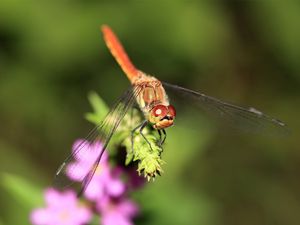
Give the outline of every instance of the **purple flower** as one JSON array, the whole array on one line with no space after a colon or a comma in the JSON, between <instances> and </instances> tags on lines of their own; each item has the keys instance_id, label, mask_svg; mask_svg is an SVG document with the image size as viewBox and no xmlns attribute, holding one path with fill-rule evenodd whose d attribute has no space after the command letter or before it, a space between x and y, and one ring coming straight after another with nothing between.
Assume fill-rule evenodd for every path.
<instances>
[{"instance_id":1,"label":"purple flower","mask_svg":"<svg viewBox=\"0 0 300 225\"><path fill-rule=\"evenodd\" d=\"M129 180L128 178L128 183L127 185L129 190L133 190L138 189L144 186L146 182L147 181L145 177L139 175L137 171L136 167L126 168L126 170L125 172L127 173Z\"/></svg>"},{"instance_id":2,"label":"purple flower","mask_svg":"<svg viewBox=\"0 0 300 225\"><path fill-rule=\"evenodd\" d=\"M75 192L71 191L71 190L60 193L54 189L50 188L45 190L45 194L46 208L39 208L32 211L30 217L31 223L35 225L78 225L85 224L89 222L92 216L92 212L85 206L79 203Z\"/></svg>"},{"instance_id":3,"label":"purple flower","mask_svg":"<svg viewBox=\"0 0 300 225\"><path fill-rule=\"evenodd\" d=\"M125 185L120 179L120 173L112 170L111 169L108 162L108 156L105 151L93 177L87 188L84 193L84 196L90 200L97 200L102 198L107 195L115 197L119 196L124 193L125 189ZM81 151L75 156L76 161L68 165L67 170L67 174L72 180L77 181L82 181L82 178L89 172L103 147L101 141L97 141L93 143L87 143L81 147ZM77 140L74 144L72 148L73 152L82 144L84 140Z\"/></svg>"},{"instance_id":4,"label":"purple flower","mask_svg":"<svg viewBox=\"0 0 300 225\"><path fill-rule=\"evenodd\" d=\"M114 224L123 225L133 225L132 219L138 214L138 206L133 202L127 199L122 198L116 199L114 199L107 197L102 199L102 200L97 202L97 208L101 214L101 224L104 225L116 225Z\"/></svg>"}]
</instances>

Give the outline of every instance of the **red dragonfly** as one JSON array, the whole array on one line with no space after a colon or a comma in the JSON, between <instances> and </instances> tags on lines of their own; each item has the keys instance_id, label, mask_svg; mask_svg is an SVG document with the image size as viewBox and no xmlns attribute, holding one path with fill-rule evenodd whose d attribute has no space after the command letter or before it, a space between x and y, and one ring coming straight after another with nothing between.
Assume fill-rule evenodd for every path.
<instances>
[{"instance_id":1,"label":"red dragonfly","mask_svg":"<svg viewBox=\"0 0 300 225\"><path fill-rule=\"evenodd\" d=\"M201 93L178 86L162 82L156 78L137 69L132 63L125 51L119 40L109 26L103 24L102 29L104 40L111 53L127 76L132 85L130 89L124 93L111 109L103 121L90 132L86 139L87 141L102 140L103 147L89 171L82 179L81 193L86 189L94 174L103 154L113 135L125 115L132 106L137 103L145 118L146 119L133 130L139 129L140 134L147 142L151 149L151 145L143 134L143 130L148 124L157 130L160 138L158 142L161 146L164 142L166 137L165 129L173 125L176 116L176 112L174 106L170 105L165 89L178 93L178 95L185 98L206 111L211 112L227 122L239 128L249 131L260 132L270 134L283 134L287 132L286 126L283 122L268 116L253 108L248 109L233 105ZM86 142L82 142L77 148L63 163L57 171L55 179L60 187L67 187L70 183L65 183L65 171L67 164L73 160L78 153L82 154L81 151ZM133 135L132 138L132 147L133 145Z\"/></svg>"}]
</instances>

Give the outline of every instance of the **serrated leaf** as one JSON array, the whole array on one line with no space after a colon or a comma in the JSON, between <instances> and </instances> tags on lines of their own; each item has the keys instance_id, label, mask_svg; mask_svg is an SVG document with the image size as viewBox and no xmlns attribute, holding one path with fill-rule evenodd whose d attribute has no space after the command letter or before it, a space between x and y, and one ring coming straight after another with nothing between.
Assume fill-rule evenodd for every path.
<instances>
[{"instance_id":1,"label":"serrated leaf","mask_svg":"<svg viewBox=\"0 0 300 225\"><path fill-rule=\"evenodd\" d=\"M97 125L98 124L102 121L99 120L99 116L95 115L97 114L91 113L86 113L85 115L85 119L86 119L90 122Z\"/></svg>"},{"instance_id":2,"label":"serrated leaf","mask_svg":"<svg viewBox=\"0 0 300 225\"><path fill-rule=\"evenodd\" d=\"M100 96L95 92L90 92L88 95L88 99L93 109L93 112L91 113L87 113L85 116L86 119L91 122L97 125L102 121L109 111L109 108Z\"/></svg>"},{"instance_id":3,"label":"serrated leaf","mask_svg":"<svg viewBox=\"0 0 300 225\"><path fill-rule=\"evenodd\" d=\"M133 160L133 156L135 156L131 153L127 153L125 161L125 164L126 166L130 164L130 162L134 161Z\"/></svg>"}]
</instances>

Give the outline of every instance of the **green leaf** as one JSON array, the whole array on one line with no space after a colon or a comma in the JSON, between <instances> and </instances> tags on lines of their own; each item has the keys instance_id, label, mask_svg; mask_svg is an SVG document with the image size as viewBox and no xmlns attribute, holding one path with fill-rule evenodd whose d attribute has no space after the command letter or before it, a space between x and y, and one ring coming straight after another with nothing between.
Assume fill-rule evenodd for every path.
<instances>
[{"instance_id":1,"label":"green leaf","mask_svg":"<svg viewBox=\"0 0 300 225\"><path fill-rule=\"evenodd\" d=\"M153 179L159 175L163 172L162 166L165 162L161 159L162 147L157 144L157 139L155 135L156 131L147 127L144 128L143 133L147 141L143 138L137 129L133 135L133 141L134 145L132 150L131 130L139 124L141 124L142 118L141 113L134 108L130 115L125 116L116 133L117 138L116 139L124 145L127 151L126 159L125 164L126 165L133 161L138 161L138 172L149 180ZM152 144L150 149L150 147L148 143Z\"/></svg>"},{"instance_id":2,"label":"green leaf","mask_svg":"<svg viewBox=\"0 0 300 225\"><path fill-rule=\"evenodd\" d=\"M165 163L161 158L162 148L157 145L157 140L154 134L155 132L154 130L150 130L147 126L144 130L144 135L148 141L151 145L151 149L145 139L141 137L139 131L136 131L134 135L134 150L132 153L131 134L131 130L142 122L141 114L137 109L132 109L131 113L125 115L112 140L110 144L112 145L121 143L125 146L127 151L127 155L125 165L127 165L132 161L138 161L138 172L148 178L148 180L155 177L163 172L161 165ZM95 112L86 114L86 119L93 123L97 125L104 119L108 112L108 108L104 102L97 93L91 92L88 97L94 111Z\"/></svg>"},{"instance_id":3,"label":"green leaf","mask_svg":"<svg viewBox=\"0 0 300 225\"><path fill-rule=\"evenodd\" d=\"M88 94L88 99L93 109L93 112L91 113L86 113L85 118L89 121L97 125L102 121L109 111L109 108L103 100L96 92L93 91Z\"/></svg>"},{"instance_id":4,"label":"green leaf","mask_svg":"<svg viewBox=\"0 0 300 225\"><path fill-rule=\"evenodd\" d=\"M43 203L42 193L42 189L35 186L23 178L16 175L6 173L2 173L0 178L1 184L10 194L14 196L15 200L16 200L21 204L27 206L33 207L39 205Z\"/></svg>"}]
</instances>

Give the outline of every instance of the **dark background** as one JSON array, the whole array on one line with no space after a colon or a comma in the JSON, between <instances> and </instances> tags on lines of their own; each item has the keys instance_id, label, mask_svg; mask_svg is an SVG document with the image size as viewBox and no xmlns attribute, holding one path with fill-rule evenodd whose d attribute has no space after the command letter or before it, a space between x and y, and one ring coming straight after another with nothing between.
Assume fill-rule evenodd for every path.
<instances>
[{"instance_id":1,"label":"dark background","mask_svg":"<svg viewBox=\"0 0 300 225\"><path fill-rule=\"evenodd\" d=\"M163 158L167 163L164 167L165 173L154 182L150 182L144 189L136 193L135 197L141 206L142 215L137 224L179 224L232 225L236 224L253 225L285 225L298 224L300 220L299 142L300 74L300 3L296 1L135 1L74 1L2 0L0 4L0 167L2 184L7 173L20 177L39 189L50 186L56 169L68 153L74 140L87 134L92 125L84 119L84 113L91 111L86 95L92 90L96 91L110 106L130 84L105 47L99 28L101 24L109 24L119 36L133 61L140 69L160 79L243 105L253 106L287 123L292 131L291 135L285 138L245 133L238 134L225 127L220 128L210 124L205 117L188 107L173 128L168 129L168 137ZM27 224L30 207L15 196L5 185L0 185L0 224ZM20 189L26 192L26 185Z\"/></svg>"}]
</instances>

